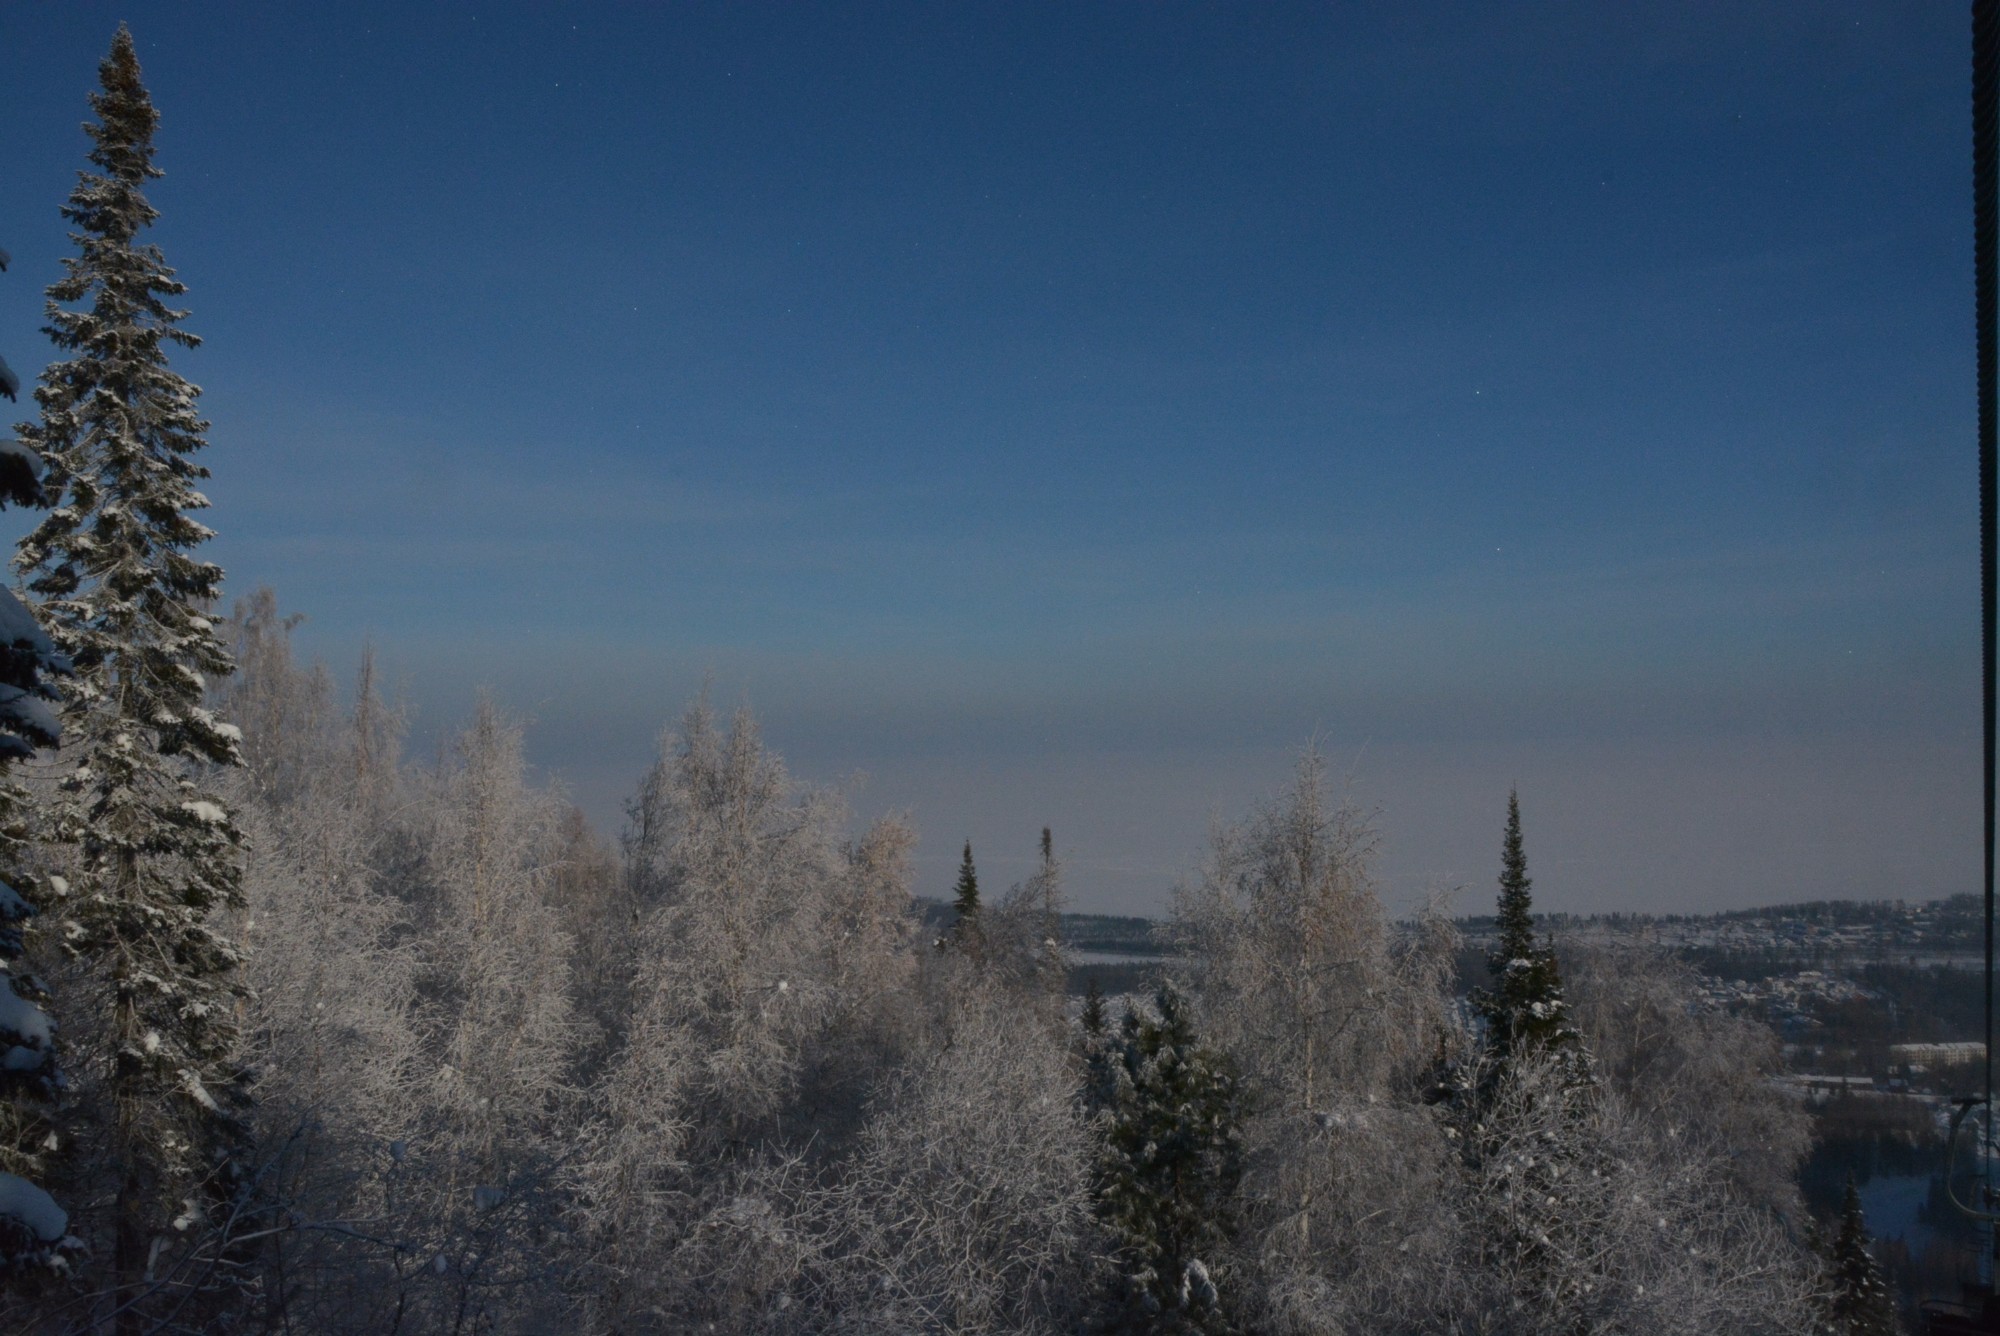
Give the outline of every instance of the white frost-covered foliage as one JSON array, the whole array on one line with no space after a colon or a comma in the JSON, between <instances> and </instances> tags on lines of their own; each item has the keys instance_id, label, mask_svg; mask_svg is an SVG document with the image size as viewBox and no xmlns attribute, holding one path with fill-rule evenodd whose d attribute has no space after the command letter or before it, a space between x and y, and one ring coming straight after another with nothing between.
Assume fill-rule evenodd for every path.
<instances>
[{"instance_id":1,"label":"white frost-covered foliage","mask_svg":"<svg viewBox=\"0 0 2000 1336\"><path fill-rule=\"evenodd\" d=\"M1472 1246L1457 1290L1448 1292L1458 1330L1528 1334L1554 1332L1599 1336L1640 1331L1668 1336L1732 1333L1806 1336L1815 1329L1817 1273L1799 1241L1772 1211L1740 1190L1726 1154L1711 1142L1681 1140L1611 1091L1577 1090L1572 1066L1561 1053L1534 1052L1509 1059L1477 1121L1460 1130L1466 1174L1457 1189L1463 1236Z\"/></svg>"},{"instance_id":2,"label":"white frost-covered foliage","mask_svg":"<svg viewBox=\"0 0 2000 1336\"><path fill-rule=\"evenodd\" d=\"M349 1231L358 1220L388 1231L383 1212L395 1163L384 1147L407 1136L424 1057L416 1011L420 959L409 937L409 912L384 875L398 846L390 814L400 791L394 719L377 698L365 666L353 709L344 709L324 668L302 669L292 658L289 634L299 619L279 617L275 596L263 589L238 609L231 624L240 671L220 697L225 712L243 722L245 762L232 802L250 839L237 932L245 953L245 1050L255 1077L255 1160L262 1168L262 1197L279 1217L316 1226L278 1235L265 1246L285 1277L286 1313L315 1331L366 1330L374 1307L350 1294L378 1295L395 1280L389 1251Z\"/></svg>"},{"instance_id":3,"label":"white frost-covered foliage","mask_svg":"<svg viewBox=\"0 0 2000 1336\"><path fill-rule=\"evenodd\" d=\"M807 1124L786 1145L768 1144L759 1156L729 1160L696 1156L684 1166L683 1224L670 1236L656 1238L655 1268L647 1288L628 1290L625 1314L607 1329L650 1332L708 1331L807 1334L1033 1333L1076 1330L1100 1254L1089 1211L1089 1168L1093 1141L1074 1093L1075 1070L1057 1039L1030 1026L1025 1032L997 993L960 1009L949 1041L913 1052L878 1085L859 1132L827 1154Z\"/></svg>"},{"instance_id":4,"label":"white frost-covered foliage","mask_svg":"<svg viewBox=\"0 0 2000 1336\"><path fill-rule=\"evenodd\" d=\"M982 910L979 928L981 940L980 964L996 984L1015 993L1022 1002L1035 1007L1046 1024L1059 1020L1069 961L1060 938L1064 900L1061 863L1054 853L1051 831L1044 829L1036 871L1024 882L1014 886L992 906Z\"/></svg>"},{"instance_id":5,"label":"white frost-covered foliage","mask_svg":"<svg viewBox=\"0 0 2000 1336\"><path fill-rule=\"evenodd\" d=\"M1176 895L1174 930L1189 951L1191 977L1212 1041L1234 1055L1250 1088L1246 1143L1244 1267L1263 1299L1263 1320L1285 1330L1334 1331L1422 1307L1453 1241L1453 1225L1438 1209L1447 1171L1443 1136L1431 1113L1412 1098L1450 1020L1443 980L1451 942L1434 932L1398 941L1376 893L1373 868L1376 834L1363 812L1330 802L1324 759L1308 750L1289 791L1242 822L1217 828L1200 882Z\"/></svg>"},{"instance_id":6,"label":"white frost-covered foliage","mask_svg":"<svg viewBox=\"0 0 2000 1336\"><path fill-rule=\"evenodd\" d=\"M1049 842L1036 875L984 910L978 957L915 941L907 826L885 819L852 840L837 797L793 782L744 714L725 727L702 705L690 710L635 799L622 870L560 797L527 784L520 728L487 703L431 769L399 761L396 723L367 680L344 708L325 673L295 666L275 600L260 593L234 623L242 673L217 700L242 725L246 770L206 797L254 833L237 929L249 947L243 1026L256 1081L253 1296L264 1327L330 1333L437 1330L895 1334L1158 1330L1157 1291L1116 1282L1135 1257L1100 1175L1113 1120L1091 1121L1103 1083L1057 1019L1059 872ZM1328 800L1323 766L1309 754L1285 796L1216 835L1211 857L1176 906L1198 1033L1242 1080L1243 1152L1199 1196L1201 1266L1186 1265L1174 1314L1206 1329L1353 1336L1805 1332L1818 1276L1783 1215L1799 1128L1764 1085L1768 1049L1733 1059L1710 1051L1753 1036L1688 1007L1686 976L1659 960L1564 956L1574 1021L1599 1078L1580 1086L1530 1050L1497 1067L1452 995L1453 935L1437 917L1395 926L1378 903L1368 821ZM1187 1221L1168 1174L1148 1179L1148 1218ZM74 1247L0 1225L0 1242L57 1256ZM1141 1139L1120 1149L1144 1164L1167 1162Z\"/></svg>"},{"instance_id":7,"label":"white frost-covered foliage","mask_svg":"<svg viewBox=\"0 0 2000 1336\"><path fill-rule=\"evenodd\" d=\"M1074 1091L1077 1072L1057 1037L1037 1031L996 996L960 1012L945 1046L923 1056L885 1086L857 1148L809 1212L818 1261L799 1288L803 1302L794 1331L1022 1333L1070 1330L1089 1286L1097 1239L1090 1224L1089 1189L1093 1141Z\"/></svg>"},{"instance_id":8,"label":"white frost-covered foliage","mask_svg":"<svg viewBox=\"0 0 2000 1336\"><path fill-rule=\"evenodd\" d=\"M421 963L409 937L409 912L378 875L391 840L383 820L398 785L393 728L365 674L354 710L341 710L324 669L301 670L291 659L288 631L268 590L258 592L236 618L241 672L226 698L230 713L244 722L247 761L239 807L253 837L245 877L247 902L238 931L246 952L245 976L252 985L250 1048L260 1074L260 1120L270 1136L288 1134L300 1119L317 1120L333 1136L388 1141L404 1134L422 1059L414 1013Z\"/></svg>"},{"instance_id":9,"label":"white frost-covered foliage","mask_svg":"<svg viewBox=\"0 0 2000 1336\"><path fill-rule=\"evenodd\" d=\"M1330 1099L1381 1097L1428 1057L1447 1018L1439 987L1444 962L1432 951L1400 950L1377 892L1373 866L1378 839L1369 817L1350 803L1332 803L1323 757L1310 750L1302 756L1291 789L1241 823L1218 827L1199 882L1175 895L1174 933L1191 952L1191 968L1216 1040L1242 1055L1279 1103L1295 1111L1324 1112Z\"/></svg>"},{"instance_id":10,"label":"white frost-covered foliage","mask_svg":"<svg viewBox=\"0 0 2000 1336\"><path fill-rule=\"evenodd\" d=\"M429 1079L426 1101L489 1174L503 1174L515 1151L538 1144L550 1130L580 1036L569 991L569 939L547 897L555 870L549 856L561 810L549 797L528 788L520 727L483 699L428 801L432 819L425 868L432 894L424 945L429 986L434 992L441 1061Z\"/></svg>"},{"instance_id":11,"label":"white frost-covered foliage","mask_svg":"<svg viewBox=\"0 0 2000 1336\"><path fill-rule=\"evenodd\" d=\"M787 1113L801 1136L842 1121L840 1090L867 1073L893 1039L895 1005L910 973L906 830L893 820L877 824L853 847L842 839L846 810L832 792L795 787L745 712L724 731L704 702L689 711L632 805L626 857L640 918L632 1014L625 1045L601 1085L602 1121L584 1172L587 1218L599 1248L609 1320L659 1307L687 1277L662 1269L715 1204L708 1198L718 1170L781 1140Z\"/></svg>"},{"instance_id":12,"label":"white frost-covered foliage","mask_svg":"<svg viewBox=\"0 0 2000 1336\"><path fill-rule=\"evenodd\" d=\"M667 744L635 807L630 859L643 913L638 1028L629 1052L690 1048L692 1059L674 1062L689 1110L703 1113L703 1126L722 1136L737 1134L774 1112L796 1087L806 1042L824 1024L832 1001L828 946L835 890L850 871L840 841L845 809L830 791L795 788L778 759L763 748L755 723L743 713L724 731L704 705L686 715L680 738Z\"/></svg>"},{"instance_id":13,"label":"white frost-covered foliage","mask_svg":"<svg viewBox=\"0 0 2000 1336\"><path fill-rule=\"evenodd\" d=\"M556 1181L577 1137L573 1091L577 1055L585 1037L570 990L572 943L551 900L561 803L528 785L520 727L485 699L437 771L412 777L414 945L421 959L416 1019L424 1045L401 1135L382 1149L391 1164L383 1190L385 1207L397 1211L402 1255L428 1262L413 1275L399 1269L395 1306L421 1329L446 1329L460 1321L480 1330L509 1329L557 1303L562 1261L552 1254L550 1228L562 1211Z\"/></svg>"},{"instance_id":14,"label":"white frost-covered foliage","mask_svg":"<svg viewBox=\"0 0 2000 1336\"><path fill-rule=\"evenodd\" d=\"M1291 791L1241 824L1220 828L1201 883L1177 898L1176 923L1209 1030L1235 1054L1251 1087L1237 1292L1252 1328L1277 1333L1753 1333L1804 1332L1812 1314L1813 1268L1789 1221L1772 1208L1796 1146L1796 1126L1770 1104L1758 1059L1698 1058L1699 1046L1732 1037L1689 1009L1685 979L1661 969L1580 978L1574 1004L1585 1048L1496 1060L1462 1021L1449 991L1453 935L1436 915L1401 930L1389 926L1372 884L1373 831L1353 808L1329 808L1319 758L1307 753ZM1611 1057L1602 1081L1575 1082L1594 1043ZM1769 1167L1743 1170L1746 1153Z\"/></svg>"},{"instance_id":15,"label":"white frost-covered foliage","mask_svg":"<svg viewBox=\"0 0 2000 1336\"><path fill-rule=\"evenodd\" d=\"M1811 1118L1800 1099L1773 1078L1783 1069L1777 1035L1766 1025L1698 1005L1694 971L1685 963L1659 949L1592 947L1570 941L1558 948L1571 1015L1594 1058L1598 1077L1640 1121L1664 1131L1671 1140L1722 1164L1742 1195L1794 1223L1804 1219L1796 1175L1811 1143Z\"/></svg>"},{"instance_id":16,"label":"white frost-covered foliage","mask_svg":"<svg viewBox=\"0 0 2000 1336\"><path fill-rule=\"evenodd\" d=\"M571 942L554 896L567 805L527 784L520 729L486 701L435 770L399 764L397 717L377 698L367 660L352 709L340 709L325 672L295 667L274 598L262 591L236 619L244 671L229 700L245 728L244 817L259 838L250 860L243 930L257 992L248 1017L260 1083L258 1151L277 1234L268 1246L288 1321L315 1332L535 1328L564 1310L565 1254L551 1228L565 1210L557 1182L577 1133L576 1056L583 1035L571 990Z\"/></svg>"}]
</instances>

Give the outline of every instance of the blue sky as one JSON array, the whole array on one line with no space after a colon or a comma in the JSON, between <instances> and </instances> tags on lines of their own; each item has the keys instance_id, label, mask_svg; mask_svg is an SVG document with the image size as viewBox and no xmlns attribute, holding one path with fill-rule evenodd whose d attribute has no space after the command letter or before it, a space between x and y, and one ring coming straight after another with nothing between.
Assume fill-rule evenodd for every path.
<instances>
[{"instance_id":1,"label":"blue sky","mask_svg":"<svg viewBox=\"0 0 2000 1336\"><path fill-rule=\"evenodd\" d=\"M156 239L187 282L212 441L214 551L238 596L265 582L308 618L300 644L344 671L370 636L408 692L424 747L483 684L535 721L530 750L609 831L664 726L707 679L719 703L750 702L798 773L823 781L867 771L858 810L910 809L923 833L923 888L943 894L964 837L999 881L1025 869L1041 825L1054 825L1083 907L1155 910L1198 854L1211 813L1236 814L1283 783L1295 748L1316 736L1381 817L1391 903L1457 883L1485 903L1509 784L1520 784L1540 902L1552 908L1698 908L1830 895L1932 896L1977 885L1975 593L1965 15L1938 4L1106 5L98 4L0 12L1 237L18 262L0 284L0 348L29 377L45 359L38 296L68 248L57 210L84 158L85 95L117 21L130 20L162 119Z\"/></svg>"}]
</instances>

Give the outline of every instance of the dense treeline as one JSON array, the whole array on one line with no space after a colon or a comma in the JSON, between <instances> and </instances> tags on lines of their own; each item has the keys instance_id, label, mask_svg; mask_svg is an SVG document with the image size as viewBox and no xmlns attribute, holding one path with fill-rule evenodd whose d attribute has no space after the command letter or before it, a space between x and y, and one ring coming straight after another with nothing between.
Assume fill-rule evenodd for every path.
<instances>
[{"instance_id":1,"label":"dense treeline","mask_svg":"<svg viewBox=\"0 0 2000 1336\"><path fill-rule=\"evenodd\" d=\"M241 1208L163 1252L154 1283L162 1312L199 1288L200 1326L310 1330L760 1330L1807 1331L1815 1310L1816 1265L1792 1238L1802 1115L1762 1079L1776 1057L1758 1028L1687 1009L1687 979L1665 960L1580 958L1554 1007L1565 1042L1486 1043L1449 988L1454 937L1441 917L1410 931L1388 922L1371 882L1372 834L1357 812L1328 804L1320 763L1309 755L1285 801L1224 832L1173 918L1190 966L1181 989L1093 1023L1066 1015L1052 928L1061 904L1059 859L976 911L976 929L926 936L908 882L909 829L886 819L855 836L836 796L792 781L749 720L691 708L634 797L621 849L606 848L562 799L527 783L519 726L484 704L437 762L410 763L366 663L347 705L326 671L295 664L274 598L263 593L231 623L239 668L216 702L243 729L245 765L217 779L247 832L243 906L229 917L243 953L243 1064L254 1076ZM104 1224L75 1212L86 1250L64 1291L86 1300ZM1187 1163L1151 1173L1168 1146ZM59 1304L53 1330L83 1316Z\"/></svg>"},{"instance_id":2,"label":"dense treeline","mask_svg":"<svg viewBox=\"0 0 2000 1336\"><path fill-rule=\"evenodd\" d=\"M1805 1115L1775 1089L1768 1032L1690 1007L1690 977L1651 955L1555 957L1534 932L1521 816L1510 802L1493 984L1468 1005L1453 986L1456 934L1440 914L1399 927L1380 905L1370 821L1332 797L1315 753L1280 800L1223 829L1174 904L1174 976L1150 996L1066 1005L1061 858L1046 829L1035 875L996 896L966 849L950 922L926 932L909 877L914 831L893 816L858 828L837 793L795 781L745 713L726 720L698 701L666 736L614 847L525 767L521 724L487 701L431 762L402 754L403 720L363 660L351 692L292 656L290 620L266 591L213 621L220 571L199 561L196 390L166 369L181 287L141 234L155 117L123 31L104 66L92 163L68 209L83 252L51 294L51 326L68 358L44 372L24 443L44 460L47 514L18 559L44 630L21 628L13 647L66 682L61 745L7 789L6 989L7 1171L0 1181L1 1324L18 1332L768 1332L1800 1333L1848 1326L1876 1287L1846 1230L1842 1272L1806 1247L1796 1187Z\"/></svg>"}]
</instances>

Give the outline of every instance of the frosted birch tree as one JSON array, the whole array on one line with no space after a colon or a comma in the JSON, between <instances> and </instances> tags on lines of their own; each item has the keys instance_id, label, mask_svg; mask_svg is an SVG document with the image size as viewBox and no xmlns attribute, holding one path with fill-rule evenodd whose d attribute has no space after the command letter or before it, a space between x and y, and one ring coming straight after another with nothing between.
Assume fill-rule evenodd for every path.
<instances>
[{"instance_id":1,"label":"frosted birch tree","mask_svg":"<svg viewBox=\"0 0 2000 1336\"><path fill-rule=\"evenodd\" d=\"M1667 1335L1804 1336L1812 1329L1818 1280L1810 1255L1767 1207L1744 1196L1732 1179L1727 1158L1712 1144L1674 1139L1607 1089L1578 1102L1573 1070L1561 1052L1527 1048L1511 1057L1477 1120L1464 1126L1466 1177L1446 1189L1463 1220L1467 1253L1436 1276L1445 1319L1457 1330L1528 1335L1601 1336L1640 1331Z\"/></svg>"},{"instance_id":2,"label":"frosted birch tree","mask_svg":"<svg viewBox=\"0 0 2000 1336\"><path fill-rule=\"evenodd\" d=\"M457 743L454 758L435 782L429 868L437 896L424 949L441 1013L443 1062L433 1076L431 1098L465 1143L471 1162L501 1175L512 1148L539 1141L565 1087L578 1033L569 992L570 942L547 898L555 866L550 854L561 810L527 786L521 729L484 698Z\"/></svg>"},{"instance_id":3,"label":"frosted birch tree","mask_svg":"<svg viewBox=\"0 0 2000 1336\"><path fill-rule=\"evenodd\" d=\"M1769 1026L1709 1008L1700 1002L1693 968L1664 951L1645 947L1609 948L1567 942L1559 948L1572 1021L1593 1058L1598 1079L1638 1118L1655 1128L1662 1139L1711 1156L1723 1165L1741 1197L1796 1225L1804 1218L1796 1177L1812 1141L1811 1118L1802 1101L1775 1079L1783 1071L1779 1039Z\"/></svg>"},{"instance_id":4,"label":"frosted birch tree","mask_svg":"<svg viewBox=\"0 0 2000 1336\"><path fill-rule=\"evenodd\" d=\"M920 1054L882 1088L855 1151L837 1167L829 1187L811 1198L801 1226L813 1244L800 1278L786 1293L800 1297L787 1330L871 1333L1049 1333L1076 1329L1104 1246L1090 1219L1090 1180L1096 1144L1075 1095L1076 1073L1062 1035L1026 1025L1005 998L990 992L957 1015L948 1042Z\"/></svg>"},{"instance_id":5,"label":"frosted birch tree","mask_svg":"<svg viewBox=\"0 0 2000 1336\"><path fill-rule=\"evenodd\" d=\"M859 1091L848 1084L856 1109L833 1097L870 1045L893 1044L893 1013L910 972L906 829L894 821L877 824L855 845L844 840L846 808L834 792L796 785L744 711L725 730L704 701L688 712L633 802L626 854L641 918L632 1014L625 1045L600 1087L601 1121L585 1175L586 1214L599 1245L608 1320L670 1304L679 1266L696 1264L708 1222L727 1220L730 1196L718 1196L742 1166L785 1145L789 1134L826 1146L858 1118Z\"/></svg>"},{"instance_id":6,"label":"frosted birch tree","mask_svg":"<svg viewBox=\"0 0 2000 1336\"><path fill-rule=\"evenodd\" d=\"M245 1009L245 1050L256 1073L256 1155L274 1216L295 1226L267 1238L262 1300L266 1312L323 1332L366 1330L379 1312L352 1295L381 1293L393 1277L390 1244L403 1222L389 1217L389 1179L399 1168L388 1147L407 1140L426 1063L417 1009L421 961L410 939L411 915L380 873L391 829L382 791L393 784L394 728L364 669L353 709L343 708L323 666L303 667L292 658L291 633L300 618L282 616L268 588L239 605L230 625L239 671L221 695L222 707L244 726L246 767L236 774L237 811L250 840L237 931L252 992Z\"/></svg>"},{"instance_id":7,"label":"frosted birch tree","mask_svg":"<svg viewBox=\"0 0 2000 1336\"><path fill-rule=\"evenodd\" d=\"M682 1076L686 1095L700 1110L704 1135L738 1141L779 1109L796 1087L806 1041L824 1022L834 999L824 965L833 933L831 892L848 874L840 835L846 812L834 793L794 785L780 759L765 749L754 721L743 712L724 730L704 703L686 714L679 737L667 742L636 807L631 859L644 913L638 1024L627 1062L653 1062L641 1053L689 1052Z\"/></svg>"},{"instance_id":8,"label":"frosted birch tree","mask_svg":"<svg viewBox=\"0 0 2000 1336\"><path fill-rule=\"evenodd\" d=\"M1188 953L1190 978L1213 1042L1235 1056L1249 1085L1252 1113L1246 1122L1245 1270L1254 1274L1262 1322L1281 1330L1332 1331L1421 1304L1427 1268L1449 1254L1455 1239L1439 1193L1449 1166L1437 1120L1412 1095L1451 1019L1433 937L1399 949L1374 884L1375 830L1360 809L1330 800L1324 759L1311 748L1301 757L1291 789L1244 821L1218 827L1199 882L1176 895L1174 931Z\"/></svg>"}]
</instances>

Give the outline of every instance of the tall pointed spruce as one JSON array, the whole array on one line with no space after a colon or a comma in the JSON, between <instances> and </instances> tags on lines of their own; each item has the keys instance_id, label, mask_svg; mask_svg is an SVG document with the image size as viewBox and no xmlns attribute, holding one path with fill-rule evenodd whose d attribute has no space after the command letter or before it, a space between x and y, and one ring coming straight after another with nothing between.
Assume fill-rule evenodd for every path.
<instances>
[{"instance_id":1,"label":"tall pointed spruce","mask_svg":"<svg viewBox=\"0 0 2000 1336\"><path fill-rule=\"evenodd\" d=\"M1498 903L1498 942L1488 961L1496 985L1478 998L1478 1008L1488 1024L1488 1041L1501 1063L1527 1048L1576 1049L1580 1039L1569 1017L1558 966L1553 952L1536 940L1517 792L1510 790Z\"/></svg>"},{"instance_id":2,"label":"tall pointed spruce","mask_svg":"<svg viewBox=\"0 0 2000 1336\"><path fill-rule=\"evenodd\" d=\"M1850 1176L1844 1194L1839 1225L1831 1246L1830 1275L1829 1330L1836 1336L1894 1336L1898 1330L1894 1302L1880 1266L1872 1252L1858 1189Z\"/></svg>"},{"instance_id":3,"label":"tall pointed spruce","mask_svg":"<svg viewBox=\"0 0 2000 1336\"><path fill-rule=\"evenodd\" d=\"M44 370L35 395L42 419L20 433L46 463L45 489L55 508L21 544L16 560L55 644L76 666L64 709L66 775L50 814L50 838L67 848L73 882L53 905L65 947L104 983L110 1010L101 1039L108 1163L115 1197L115 1261L122 1283L137 1284L148 1272L153 1238L186 1237L163 1228L167 1215L202 1211L192 1183L215 1174L233 1122L219 1097L230 1076L237 951L210 921L215 909L239 901L239 832L232 815L197 783L204 766L239 763L238 732L201 707L206 675L228 674L232 659L205 611L217 596L223 571L188 554L212 532L187 516L208 504L193 484L208 473L190 457L205 444L195 388L168 367L166 345L197 346L167 300L185 292L155 246L139 244L140 233L158 217L141 187L157 176L152 139L159 117L143 85L130 33L121 26L100 72L89 162L63 212L80 251L49 291L47 333L67 357Z\"/></svg>"},{"instance_id":4,"label":"tall pointed spruce","mask_svg":"<svg viewBox=\"0 0 2000 1336\"><path fill-rule=\"evenodd\" d=\"M979 957L983 937L980 919L981 907L977 876L969 839L964 846L962 862L955 887L954 908L957 916L950 932L949 943L968 955Z\"/></svg>"}]
</instances>

